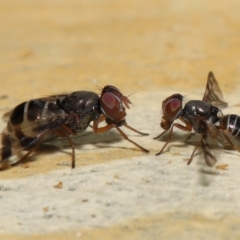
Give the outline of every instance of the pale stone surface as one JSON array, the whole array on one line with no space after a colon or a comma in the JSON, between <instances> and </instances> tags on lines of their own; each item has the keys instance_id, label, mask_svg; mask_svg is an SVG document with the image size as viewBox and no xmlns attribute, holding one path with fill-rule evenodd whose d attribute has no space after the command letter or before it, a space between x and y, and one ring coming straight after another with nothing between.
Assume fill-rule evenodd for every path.
<instances>
[{"instance_id":1,"label":"pale stone surface","mask_svg":"<svg viewBox=\"0 0 240 240\"><path fill-rule=\"evenodd\" d=\"M79 90L99 91L97 87L111 84L120 88L124 94L129 95L133 105L128 111L127 122L139 130L151 133L148 137L138 136L128 130L124 130L130 138L151 151L148 155L138 150L130 143L123 140L116 131L98 135L92 134L90 129L74 140L76 144L77 167L74 171L70 169L70 149L66 141L55 141L53 146L42 147L39 152L29 159L28 168L18 166L0 173L0 203L2 207L0 218L0 233L4 239L22 239L21 234L27 234L24 239L42 238L57 239L99 239L99 235L107 239L188 239L239 239L240 205L239 174L240 162L238 152L224 150L219 157L219 164L228 164L228 170L205 169L201 156L195 158L191 165L187 166L185 161L190 155L195 145L183 143L187 135L177 130L172 143L163 155L157 157L153 154L159 151L164 142L152 138L162 132L159 125L161 101L172 93L179 92L186 96L186 100L202 98L208 72L213 71L224 93L225 98L230 107L224 113L239 113L239 80L240 76L239 59L239 29L240 19L239 12L240 2L233 0L223 3L212 1L122 1L116 2L105 0L63 2L39 0L27 1L11 0L1 4L0 75L0 113L4 113L22 101L55 93ZM61 189L54 188L59 182L63 184ZM0 125L3 129L6 124L2 119Z\"/></svg>"}]
</instances>

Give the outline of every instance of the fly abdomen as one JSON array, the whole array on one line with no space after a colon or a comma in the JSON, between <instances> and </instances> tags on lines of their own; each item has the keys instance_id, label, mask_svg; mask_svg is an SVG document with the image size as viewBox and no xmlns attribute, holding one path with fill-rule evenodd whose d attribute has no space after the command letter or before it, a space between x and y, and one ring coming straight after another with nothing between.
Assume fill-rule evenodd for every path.
<instances>
[{"instance_id":1,"label":"fly abdomen","mask_svg":"<svg viewBox=\"0 0 240 240\"><path fill-rule=\"evenodd\" d=\"M37 99L35 100L31 100L20 104L16 107L13 110L10 117L10 121L9 121L12 127L19 125L21 125L21 129L22 128L33 125L33 122L39 122L43 123L43 121L50 121L52 117L55 117L56 115L61 116L65 114L64 110L61 109L57 106L55 101L46 101L41 99Z\"/></svg>"},{"instance_id":2,"label":"fly abdomen","mask_svg":"<svg viewBox=\"0 0 240 240\"><path fill-rule=\"evenodd\" d=\"M56 114L60 115L64 113L64 111L58 108L58 106L53 102L49 102L42 99L37 99L35 100L31 100L20 104L14 108L11 114L10 119L7 125L7 130L10 134L11 131L11 138L10 136L11 141L18 140L23 149L27 149L32 146L36 143L38 139L35 135L41 132L37 130L49 123ZM49 134L45 136L44 140L53 138L52 134Z\"/></svg>"},{"instance_id":3,"label":"fly abdomen","mask_svg":"<svg viewBox=\"0 0 240 240\"><path fill-rule=\"evenodd\" d=\"M15 107L11 113L9 121L7 125L7 130L10 134L11 131L11 136L9 136L11 140L11 141L18 140L22 146L27 148L28 146L27 142L29 138L30 137L30 143L32 139L29 135L32 135L33 130L33 126L34 127L38 126L37 120L41 118L42 116L44 107L47 103L46 101L40 100L32 100L30 101L24 102ZM4 146L6 145L5 143Z\"/></svg>"},{"instance_id":4,"label":"fly abdomen","mask_svg":"<svg viewBox=\"0 0 240 240\"><path fill-rule=\"evenodd\" d=\"M234 114L229 114L231 115L226 115L220 119L219 124L220 122L220 124L219 128L224 131L225 130L226 130L231 133L232 136L236 138L239 138L240 136L240 118L239 116Z\"/></svg>"},{"instance_id":5,"label":"fly abdomen","mask_svg":"<svg viewBox=\"0 0 240 240\"><path fill-rule=\"evenodd\" d=\"M40 100L33 100L25 102L24 102L15 107L11 114L10 118L10 122L12 126L17 125L23 125L28 122L31 121L35 121L41 117L43 112L44 107L46 103L46 101Z\"/></svg>"},{"instance_id":6,"label":"fly abdomen","mask_svg":"<svg viewBox=\"0 0 240 240\"><path fill-rule=\"evenodd\" d=\"M11 113L9 120L6 127L1 134L0 139L1 146L0 151L0 169L5 168L4 164L11 165L19 161L26 153L25 151L29 151L34 148L38 144L50 140L56 137L56 134L49 128L45 129L50 123L57 119L57 117L62 117L65 119L64 111L57 106L54 101L46 101L42 99L37 99L24 102L15 107Z\"/></svg>"}]
</instances>

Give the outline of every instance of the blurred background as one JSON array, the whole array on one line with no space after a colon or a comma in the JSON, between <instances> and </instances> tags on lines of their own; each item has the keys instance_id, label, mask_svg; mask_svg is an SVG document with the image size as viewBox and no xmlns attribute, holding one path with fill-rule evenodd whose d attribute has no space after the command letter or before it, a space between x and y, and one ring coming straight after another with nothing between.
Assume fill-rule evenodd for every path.
<instances>
[{"instance_id":1,"label":"blurred background","mask_svg":"<svg viewBox=\"0 0 240 240\"><path fill-rule=\"evenodd\" d=\"M240 73L238 58L240 54L239 45L239 2L235 0L228 2L202 1L163 1L159 0L141 1L126 1L90 0L72 0L68 2L54 0L50 1L40 0L27 1L23 0L17 1L11 0L6 2L2 2L0 12L1 35L0 44L0 67L1 95L20 94L22 99L34 98L43 95L58 92L80 90L85 89L96 90L96 85L115 84L125 91L134 92L151 91L170 86L187 92L198 87L204 87L207 75L210 70L214 72L224 90L231 91L233 85L229 86L229 81L237 86Z\"/></svg>"}]
</instances>

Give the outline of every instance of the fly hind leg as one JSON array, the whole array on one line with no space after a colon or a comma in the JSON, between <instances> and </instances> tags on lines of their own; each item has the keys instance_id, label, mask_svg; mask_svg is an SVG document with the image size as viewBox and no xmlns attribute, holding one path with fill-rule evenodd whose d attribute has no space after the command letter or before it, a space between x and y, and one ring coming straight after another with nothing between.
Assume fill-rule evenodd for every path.
<instances>
[{"instance_id":1,"label":"fly hind leg","mask_svg":"<svg viewBox=\"0 0 240 240\"><path fill-rule=\"evenodd\" d=\"M75 135L76 133L71 129L65 125L62 125L60 129L56 130L55 129L55 134L60 137L65 137L68 141L69 142L72 149L72 162L71 167L74 168L75 168L75 148L73 140L70 137L70 135Z\"/></svg>"}]
</instances>

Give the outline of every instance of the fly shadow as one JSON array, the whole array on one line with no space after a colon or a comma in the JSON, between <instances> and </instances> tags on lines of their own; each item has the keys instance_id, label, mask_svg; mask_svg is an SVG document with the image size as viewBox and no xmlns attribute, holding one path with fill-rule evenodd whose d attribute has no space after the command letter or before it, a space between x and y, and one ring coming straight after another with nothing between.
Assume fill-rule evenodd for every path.
<instances>
[{"instance_id":1,"label":"fly shadow","mask_svg":"<svg viewBox=\"0 0 240 240\"><path fill-rule=\"evenodd\" d=\"M162 153L167 152L168 152L171 147L179 147L181 148L189 146L187 145L197 146L195 145L199 142L200 138L198 134L193 133L181 132L177 132L177 131L172 134L170 141L169 141L169 136L168 134L164 134L164 135L160 137L162 138L156 139L160 142L167 142L168 140L169 142L169 143L166 148L166 150Z\"/></svg>"},{"instance_id":2,"label":"fly shadow","mask_svg":"<svg viewBox=\"0 0 240 240\"><path fill-rule=\"evenodd\" d=\"M89 129L89 130L71 137L74 143L74 149L79 150L83 149L85 145L92 145L97 148L102 149L113 148L130 149L135 151L139 151L139 149L132 147L130 142L128 147L115 146L111 146L111 144L116 143L123 141L126 141L119 133L113 130L103 133L95 133ZM59 152L69 155L71 158L72 152L71 147L68 140L65 138L59 138L54 139L49 142L41 143L37 148L32 151L31 155L27 157L22 159L14 165L23 164L28 162L37 161L39 155L54 154L52 153ZM137 134L136 137L140 137ZM135 136L136 135L130 135Z\"/></svg>"}]
</instances>

